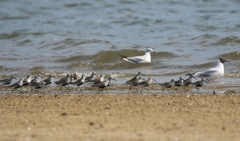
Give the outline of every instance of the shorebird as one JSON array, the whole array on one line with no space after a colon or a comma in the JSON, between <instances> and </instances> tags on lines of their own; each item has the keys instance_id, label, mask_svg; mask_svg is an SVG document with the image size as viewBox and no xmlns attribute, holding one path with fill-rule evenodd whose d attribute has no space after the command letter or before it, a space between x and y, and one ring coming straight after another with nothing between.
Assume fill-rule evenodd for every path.
<instances>
[{"instance_id":1,"label":"shorebird","mask_svg":"<svg viewBox=\"0 0 240 141\"><path fill-rule=\"evenodd\" d=\"M197 93L199 89L200 91L200 86L201 88L204 84L210 82L204 78L203 78L199 81L197 81L194 83L191 84L196 86L194 87L197 89Z\"/></svg>"},{"instance_id":2,"label":"shorebird","mask_svg":"<svg viewBox=\"0 0 240 141\"><path fill-rule=\"evenodd\" d=\"M85 78L85 82L92 82L94 79L95 74L97 77L98 75L94 72L92 72L90 76Z\"/></svg>"},{"instance_id":3,"label":"shorebird","mask_svg":"<svg viewBox=\"0 0 240 141\"><path fill-rule=\"evenodd\" d=\"M189 87L187 86L193 83L193 78L196 79L196 78L193 74L189 73L190 74L185 74L189 76L189 78L188 78L183 81L184 85L184 89L185 91L185 87Z\"/></svg>"},{"instance_id":4,"label":"shorebird","mask_svg":"<svg viewBox=\"0 0 240 141\"><path fill-rule=\"evenodd\" d=\"M134 77L127 81L126 80L126 84L129 84L130 87L129 88L130 91L132 85L134 84L135 87L140 81L138 80L143 79L143 78L139 76L143 74L140 72L138 72Z\"/></svg>"},{"instance_id":5,"label":"shorebird","mask_svg":"<svg viewBox=\"0 0 240 141\"><path fill-rule=\"evenodd\" d=\"M175 90L176 91L178 92L178 88L176 87L180 87L184 85L184 80L181 76L179 79L180 80L178 80L174 82Z\"/></svg>"},{"instance_id":6,"label":"shorebird","mask_svg":"<svg viewBox=\"0 0 240 141\"><path fill-rule=\"evenodd\" d=\"M66 85L70 84L72 77L71 79L72 75L68 74L67 75L67 76L63 78L62 78L54 83L60 85L61 85L61 91L62 89L63 86L68 86ZM69 89L69 88L68 87L68 89Z\"/></svg>"},{"instance_id":7,"label":"shorebird","mask_svg":"<svg viewBox=\"0 0 240 141\"><path fill-rule=\"evenodd\" d=\"M125 84L129 84L130 88L129 86L129 92L131 90L132 86L135 86L136 90L138 91L137 87L140 82L143 82L140 80L146 80L140 76L138 78L133 80L130 82L129 82Z\"/></svg>"},{"instance_id":8,"label":"shorebird","mask_svg":"<svg viewBox=\"0 0 240 141\"><path fill-rule=\"evenodd\" d=\"M25 86L29 85L32 80L32 75L27 75L27 79L26 77L23 81L23 86Z\"/></svg>"},{"instance_id":9,"label":"shorebird","mask_svg":"<svg viewBox=\"0 0 240 141\"><path fill-rule=\"evenodd\" d=\"M35 83L36 86L34 86L36 91L39 92L41 92L38 90L46 87L46 83L44 81L40 81L37 86Z\"/></svg>"},{"instance_id":10,"label":"shorebird","mask_svg":"<svg viewBox=\"0 0 240 141\"><path fill-rule=\"evenodd\" d=\"M139 56L129 57L118 53L118 56L119 54L122 58L124 60L128 62L135 63L133 64L147 63L151 63L151 54L149 54L153 52L156 53L152 48L146 48L145 54L141 56Z\"/></svg>"},{"instance_id":11,"label":"shorebird","mask_svg":"<svg viewBox=\"0 0 240 141\"><path fill-rule=\"evenodd\" d=\"M11 83L13 79L17 80L15 76L12 75L8 78L0 80L0 83L7 85L11 84Z\"/></svg>"},{"instance_id":12,"label":"shorebird","mask_svg":"<svg viewBox=\"0 0 240 141\"><path fill-rule=\"evenodd\" d=\"M85 80L85 76L86 75L82 74L81 78L78 80L70 84L78 85L77 86L77 91L79 91L79 87L84 84Z\"/></svg>"},{"instance_id":13,"label":"shorebird","mask_svg":"<svg viewBox=\"0 0 240 141\"><path fill-rule=\"evenodd\" d=\"M151 77L149 77L149 79L141 82L136 85L141 87L141 94L144 87L148 92L151 92L147 89L145 88L147 87L151 84L154 79Z\"/></svg>"},{"instance_id":14,"label":"shorebird","mask_svg":"<svg viewBox=\"0 0 240 141\"><path fill-rule=\"evenodd\" d=\"M53 84L53 77L56 77L50 74L48 78L42 81L44 82L46 86L51 84L52 82Z\"/></svg>"},{"instance_id":15,"label":"shorebird","mask_svg":"<svg viewBox=\"0 0 240 141\"><path fill-rule=\"evenodd\" d=\"M13 91L18 89L18 88L22 87L23 83L23 80L25 79L21 78L20 77L19 81L9 86L9 87L13 87L12 94L13 92ZM21 92L21 91L20 90L20 92Z\"/></svg>"},{"instance_id":16,"label":"shorebird","mask_svg":"<svg viewBox=\"0 0 240 141\"><path fill-rule=\"evenodd\" d=\"M39 84L41 80L40 81L40 77L43 77L39 74L37 75L34 76L34 77L28 85L31 86L35 86Z\"/></svg>"},{"instance_id":17,"label":"shorebird","mask_svg":"<svg viewBox=\"0 0 240 141\"><path fill-rule=\"evenodd\" d=\"M196 77L209 79L207 80L215 80L224 75L224 64L225 62L229 62L229 61L223 58L219 58L219 59L216 66L207 70L202 72L198 72L193 75Z\"/></svg>"},{"instance_id":18,"label":"shorebird","mask_svg":"<svg viewBox=\"0 0 240 141\"><path fill-rule=\"evenodd\" d=\"M100 94L100 88L102 92L105 88L106 93L107 92L106 88L110 86L111 81L114 80L116 81L117 80L111 77L108 78L108 79L102 82L97 84L93 84L92 87L98 87L98 91Z\"/></svg>"},{"instance_id":19,"label":"shorebird","mask_svg":"<svg viewBox=\"0 0 240 141\"><path fill-rule=\"evenodd\" d=\"M103 82L104 80L104 75L101 74L99 78L96 78L90 82L93 82L93 84L97 84Z\"/></svg>"},{"instance_id":20,"label":"shorebird","mask_svg":"<svg viewBox=\"0 0 240 141\"><path fill-rule=\"evenodd\" d=\"M173 79L172 78L170 82L160 83L158 84L162 86L162 91L164 91L164 88L167 88L169 93L169 89L175 86L174 85L175 80Z\"/></svg>"}]
</instances>

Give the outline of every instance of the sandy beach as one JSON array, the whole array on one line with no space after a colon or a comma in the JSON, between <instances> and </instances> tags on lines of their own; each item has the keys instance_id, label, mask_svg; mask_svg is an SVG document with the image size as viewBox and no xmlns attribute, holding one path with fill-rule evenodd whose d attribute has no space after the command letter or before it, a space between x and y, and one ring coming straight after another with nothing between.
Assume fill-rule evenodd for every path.
<instances>
[{"instance_id":1,"label":"sandy beach","mask_svg":"<svg viewBox=\"0 0 240 141\"><path fill-rule=\"evenodd\" d=\"M105 140L114 141L127 140L135 141L150 140L154 141L165 140L175 141L188 140L196 140L200 141L205 140L218 141L235 140L239 140L240 136L240 97L236 94L209 95L200 94L196 95L176 94L143 95L135 94L126 95L122 94L117 95L99 94L101 95L91 94L85 94L81 95L0 95L0 132L1 140L6 141L59 140L77 140L96 141Z\"/></svg>"}]
</instances>

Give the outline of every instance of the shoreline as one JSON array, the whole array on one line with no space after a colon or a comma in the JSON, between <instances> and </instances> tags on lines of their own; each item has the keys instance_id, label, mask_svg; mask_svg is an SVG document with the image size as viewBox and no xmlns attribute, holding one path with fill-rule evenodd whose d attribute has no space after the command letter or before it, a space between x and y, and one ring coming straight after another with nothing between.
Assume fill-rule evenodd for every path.
<instances>
[{"instance_id":1,"label":"shoreline","mask_svg":"<svg viewBox=\"0 0 240 141\"><path fill-rule=\"evenodd\" d=\"M63 95L56 95L52 94L42 95L14 95L9 94L5 95L0 95L0 135L3 140L239 140L240 122L237 120L240 119L240 98L239 94L219 94L215 95L203 94L150 94L146 95L134 94L118 94L114 95L108 94L83 94L77 95L73 94Z\"/></svg>"}]
</instances>

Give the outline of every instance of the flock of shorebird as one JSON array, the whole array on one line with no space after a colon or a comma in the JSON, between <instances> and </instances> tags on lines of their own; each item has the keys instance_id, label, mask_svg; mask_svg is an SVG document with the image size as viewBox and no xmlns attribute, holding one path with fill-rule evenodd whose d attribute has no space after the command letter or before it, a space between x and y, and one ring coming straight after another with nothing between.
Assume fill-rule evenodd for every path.
<instances>
[{"instance_id":1,"label":"flock of shorebird","mask_svg":"<svg viewBox=\"0 0 240 141\"><path fill-rule=\"evenodd\" d=\"M216 66L207 70L202 72L198 72L194 74L186 74L190 78L184 79L181 77L176 81L173 79L168 82L158 84L162 87L162 92L166 89L174 88L177 92L179 87L183 87L184 89L190 85L194 85L197 90L201 87L206 83L210 81L215 80L224 75L224 63L229 61L223 58L219 58ZM68 85L73 85L77 86L77 90L80 91L80 86L86 83L90 83L92 87L97 87L100 94L103 90L107 91L106 88L110 86L112 80L116 80L112 77L108 77L105 81L104 75L97 76L99 75L94 72L89 76L85 76L84 74L78 79L76 75L72 74L67 74L67 75L54 83L57 85L61 85L61 91L63 87L67 87L69 89ZM54 76L50 74L47 79L41 80L42 76L40 74L33 76L28 74L26 78L20 78L16 83L12 84L12 80L17 78L15 76L11 76L8 78L0 80L0 83L9 87L13 87L12 92L22 87L27 86L31 86L33 91L39 91L39 89L44 88L48 85L52 84ZM139 71L135 76L126 82L127 85L129 85L129 91L134 86L138 92L139 86L142 94L143 88L144 88L148 91L147 87L153 82L151 81L156 81L151 76L146 80L140 75L144 75ZM150 53L155 52L152 48L147 48L144 56L138 56L130 57L123 55L119 54L125 61L137 64L142 63L151 63L151 57ZM193 82L194 79L198 79L196 77L202 78L201 80Z\"/></svg>"}]
</instances>

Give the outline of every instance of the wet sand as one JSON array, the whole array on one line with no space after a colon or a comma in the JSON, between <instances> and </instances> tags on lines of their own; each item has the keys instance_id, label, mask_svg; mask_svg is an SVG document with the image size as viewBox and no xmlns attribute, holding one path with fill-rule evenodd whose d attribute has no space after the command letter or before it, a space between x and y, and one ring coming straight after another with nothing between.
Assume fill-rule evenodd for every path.
<instances>
[{"instance_id":1,"label":"wet sand","mask_svg":"<svg viewBox=\"0 0 240 141\"><path fill-rule=\"evenodd\" d=\"M240 136L240 96L236 94L207 95L201 94L196 95L178 94L143 95L137 94L123 95L125 94L113 95L102 94L100 95L93 94L73 95L54 95L0 95L0 140L7 141L57 140L65 140L107 141L120 141L124 140L138 141L142 140L151 141L167 140L174 141L192 140L202 141L209 140L214 141L239 140Z\"/></svg>"}]
</instances>

